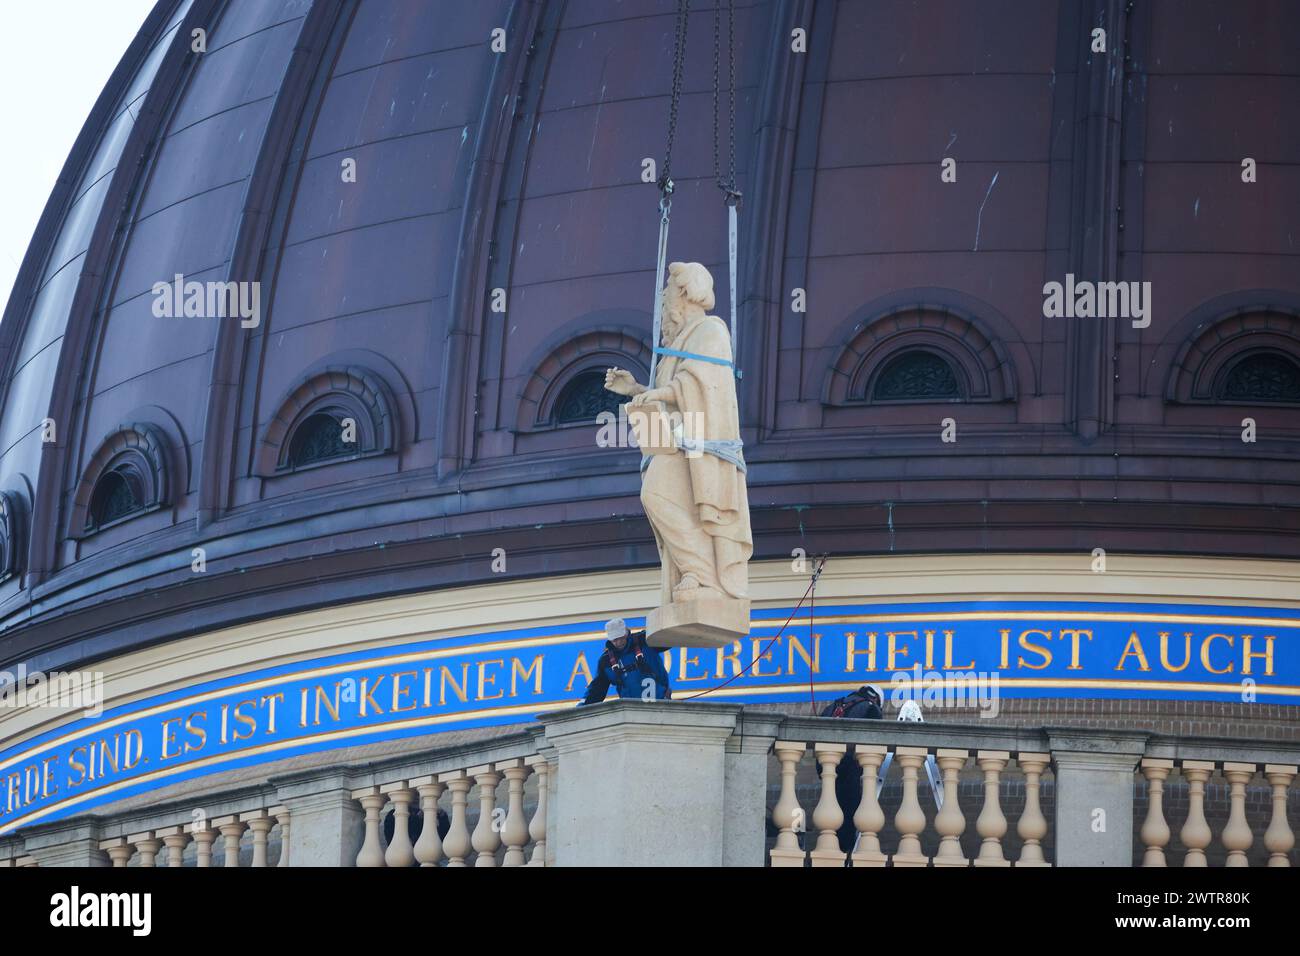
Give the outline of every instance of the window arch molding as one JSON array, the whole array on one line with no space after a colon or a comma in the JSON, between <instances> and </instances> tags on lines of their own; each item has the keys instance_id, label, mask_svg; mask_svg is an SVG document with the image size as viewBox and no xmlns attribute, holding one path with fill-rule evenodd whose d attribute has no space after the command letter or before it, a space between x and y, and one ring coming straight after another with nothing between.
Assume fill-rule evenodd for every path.
<instances>
[{"instance_id":1,"label":"window arch molding","mask_svg":"<svg viewBox=\"0 0 1300 956\"><path fill-rule=\"evenodd\" d=\"M70 514L69 536L73 538L85 537L163 507L169 499L168 443L161 429L149 423L138 422L118 427L104 439L90 460L77 486ZM108 482L129 482L132 499L130 507L124 511L115 511L106 517L94 508L108 491Z\"/></svg>"},{"instance_id":2,"label":"window arch molding","mask_svg":"<svg viewBox=\"0 0 1300 956\"><path fill-rule=\"evenodd\" d=\"M583 330L552 346L532 364L532 371L521 391L516 427L519 432L539 431L585 424L580 422L556 423L557 403L569 385L581 376L615 366L627 369L641 382L647 381L651 355L648 344L638 331L622 326L603 326Z\"/></svg>"},{"instance_id":3,"label":"window arch molding","mask_svg":"<svg viewBox=\"0 0 1300 956\"><path fill-rule=\"evenodd\" d=\"M1165 389L1165 400L1174 404L1280 405L1294 408L1295 402L1225 396L1224 387L1229 375L1245 360L1276 355L1300 367L1300 305L1243 305L1196 324L1184 333L1171 362Z\"/></svg>"},{"instance_id":4,"label":"window arch molding","mask_svg":"<svg viewBox=\"0 0 1300 956\"><path fill-rule=\"evenodd\" d=\"M954 401L952 397L878 400L872 396L881 372L906 353L927 353L946 362L956 379L961 402L988 403L1014 401L1016 397L1016 373L1007 347L974 313L947 304L912 303L893 306L852 327L847 341L836 351L823 387L822 402L831 406L934 402L945 403Z\"/></svg>"},{"instance_id":5,"label":"window arch molding","mask_svg":"<svg viewBox=\"0 0 1300 956\"><path fill-rule=\"evenodd\" d=\"M392 392L382 378L370 369L355 365L329 366L308 374L284 395L276 406L276 413L265 427L255 461L255 474L266 477L394 452L400 436L400 425ZM337 420L350 419L355 423L355 450L351 454L326 457L297 464L290 458L302 426L325 414Z\"/></svg>"},{"instance_id":6,"label":"window arch molding","mask_svg":"<svg viewBox=\"0 0 1300 956\"><path fill-rule=\"evenodd\" d=\"M0 583L5 583L23 571L22 565L25 525L25 501L19 493L12 491L0 491Z\"/></svg>"}]
</instances>

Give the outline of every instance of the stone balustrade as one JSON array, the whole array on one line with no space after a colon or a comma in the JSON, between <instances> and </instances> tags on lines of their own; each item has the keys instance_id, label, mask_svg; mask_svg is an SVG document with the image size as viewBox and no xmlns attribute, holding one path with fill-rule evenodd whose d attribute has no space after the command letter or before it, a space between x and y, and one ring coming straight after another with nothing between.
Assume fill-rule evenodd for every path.
<instances>
[{"instance_id":1,"label":"stone balustrade","mask_svg":"<svg viewBox=\"0 0 1300 956\"><path fill-rule=\"evenodd\" d=\"M1216 835L1207 812L1207 786L1216 772L1224 783L1226 818L1217 829L1218 856L1226 866L1247 866L1252 846L1263 845L1269 866L1290 866L1295 840L1287 808L1300 794L1294 789L1300 745L1207 738L1178 738L1135 731L1107 731L1072 728L1014 728L787 718L781 725L771 751L781 784L771 817L778 834L769 854L770 866L1048 866L1047 843L1054 844L1057 865L1132 865L1133 832L1139 833L1142 866L1167 866L1166 849L1177 845L1183 866L1207 866ZM848 814L837 802L835 786L846 755L852 758L848 770L864 783L858 805ZM1258 798L1266 787L1272 804L1267 824L1257 836L1246 819L1249 787ZM1168 821L1164 796L1172 773L1187 808L1177 829ZM817 778L814 800L801 802L797 782L801 765L809 755ZM1011 770L1024 803L1013 823L1001 803ZM888 815L877 796L878 772L888 760L889 774L882 784L902 791ZM930 798L925 765L931 759L942 799ZM838 833L848 823L856 833L853 851L842 850ZM981 796L977 805L958 789L965 773L968 792L978 779ZM1054 813L1043 813L1044 786L1050 787ZM963 835L969 848L971 829L979 840L976 848L962 851ZM1133 813L1145 809L1145 817L1136 828ZM881 836L889 828L888 846Z\"/></svg>"},{"instance_id":2,"label":"stone balustrade","mask_svg":"<svg viewBox=\"0 0 1300 956\"><path fill-rule=\"evenodd\" d=\"M1300 744L1159 735L1143 731L826 719L788 716L727 703L613 701L546 715L528 729L460 745L296 772L238 788L211 787L198 795L133 810L78 815L0 836L0 866L285 866L450 867L613 865L780 866L971 866L1292 865ZM853 806L841 807L835 791L841 772L864 782Z\"/></svg>"},{"instance_id":3,"label":"stone balustrade","mask_svg":"<svg viewBox=\"0 0 1300 956\"><path fill-rule=\"evenodd\" d=\"M355 862L358 867L445 866L449 867L546 866L547 807L553 767L545 755L532 754L437 773L387 781L352 791L364 814L365 836ZM393 816L392 837L385 848L381 813L388 806ZM439 804L445 805L450 824L444 836L438 833ZM408 823L416 806L423 821L413 842ZM535 785L531 814L525 812L525 786L531 779Z\"/></svg>"},{"instance_id":4,"label":"stone balustrade","mask_svg":"<svg viewBox=\"0 0 1300 956\"><path fill-rule=\"evenodd\" d=\"M357 867L445 867L546 866L548 858L547 838L556 773L555 761L539 729L498 739L480 745L458 748L418 761L408 761L369 768L362 786L354 788L350 794L362 813L364 837L354 859ZM391 839L384 845L384 811L392 814ZM421 821L417 835L412 839L410 822L417 812ZM447 815L446 834L439 834L439 813Z\"/></svg>"},{"instance_id":5,"label":"stone balustrade","mask_svg":"<svg viewBox=\"0 0 1300 956\"><path fill-rule=\"evenodd\" d=\"M146 809L107 814L87 814L36 826L0 838L0 866L55 865L132 867L331 866L497 865L547 865L549 798L554 791L554 762L547 758L540 728L471 745L442 749L359 766L336 767L271 778L265 785L206 793L202 797L162 803ZM435 826L423 828L413 841L406 823L415 812L437 821L440 798L451 811L452 831L441 839ZM392 840L385 846L382 835L384 810L393 815Z\"/></svg>"},{"instance_id":6,"label":"stone balustrade","mask_svg":"<svg viewBox=\"0 0 1300 956\"><path fill-rule=\"evenodd\" d=\"M1239 867L1249 866L1247 853L1258 840L1247 821L1246 804L1248 786L1262 778L1271 792L1271 811L1267 827L1260 838L1268 854L1267 867L1288 867L1296 840L1286 811L1299 768L1295 763L1261 763L1243 760L1148 757L1141 760L1140 771L1146 782L1147 812L1139 834L1144 849L1142 867L1163 867L1168 865L1167 852L1175 838L1183 847L1182 867L1207 867L1207 852L1216 838L1206 814L1206 788L1217 771L1229 789L1229 814L1218 835L1219 847L1226 852L1224 866ZM1176 832L1167 818L1164 797L1171 775L1177 773L1184 782L1188 798L1185 819Z\"/></svg>"},{"instance_id":7,"label":"stone balustrade","mask_svg":"<svg viewBox=\"0 0 1300 956\"><path fill-rule=\"evenodd\" d=\"M98 846L108 857L113 867L126 867L132 864L143 867L180 867L185 865L187 847L193 846L193 865L200 867L218 866L240 867L243 844L251 841L251 867L270 866L268 849L273 828L279 827L279 866L289 866L287 852L290 815L284 806L258 807L211 818L202 813L182 821L101 839ZM130 829L118 825L106 829Z\"/></svg>"},{"instance_id":8,"label":"stone balustrade","mask_svg":"<svg viewBox=\"0 0 1300 956\"><path fill-rule=\"evenodd\" d=\"M907 743L843 742L777 740L772 747L781 768L781 794L771 816L779 834L770 855L771 866L794 867L893 866L1011 866L1002 843L1010 824L1000 802L1003 775L1014 760L1024 778L1025 805L1014 827L1022 842L1016 866L1047 866L1041 844L1050 827L1038 800L1042 777L1052 758L1040 750L979 749L925 745L909 734ZM807 832L816 834L814 847L805 853L800 840L806 818L795 787L798 765L810 749L819 768L819 797ZM859 777L861 797L850 818L857 835L853 851L842 851L838 833L848 820L836 797L836 780L842 758L851 751L852 765L847 771ZM901 782L902 799L892 817L897 842L886 852L880 838L888 820L877 795L878 773L888 759L890 776ZM977 767L983 778L983 799L978 816L970 822L959 801L959 775L966 767ZM925 765L932 756L942 794L942 804L931 821L921 807L920 787L929 787ZM972 823L980 839L979 852L968 858L959 840ZM928 831L935 838L933 855L923 852L922 837Z\"/></svg>"},{"instance_id":9,"label":"stone balustrade","mask_svg":"<svg viewBox=\"0 0 1300 956\"><path fill-rule=\"evenodd\" d=\"M113 867L251 866L264 867L271 865L273 847L277 866L287 866L291 815L286 807L278 803L273 787L263 786L232 791L196 801L169 802L151 809L115 815L97 821L92 817L73 818L64 825L64 847L70 846L89 856L89 865L106 863ZM46 854L58 844L36 850ZM48 826L57 834L60 823Z\"/></svg>"}]
</instances>

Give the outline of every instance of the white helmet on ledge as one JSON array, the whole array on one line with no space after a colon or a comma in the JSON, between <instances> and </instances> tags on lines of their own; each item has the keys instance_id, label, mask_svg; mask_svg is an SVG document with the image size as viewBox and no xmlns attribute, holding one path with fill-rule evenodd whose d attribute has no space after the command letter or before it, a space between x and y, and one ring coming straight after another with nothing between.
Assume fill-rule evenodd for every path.
<instances>
[{"instance_id":1,"label":"white helmet on ledge","mask_svg":"<svg viewBox=\"0 0 1300 956\"><path fill-rule=\"evenodd\" d=\"M919 704L914 700L909 699L902 704L897 717L897 721L916 722L924 722L921 708Z\"/></svg>"}]
</instances>

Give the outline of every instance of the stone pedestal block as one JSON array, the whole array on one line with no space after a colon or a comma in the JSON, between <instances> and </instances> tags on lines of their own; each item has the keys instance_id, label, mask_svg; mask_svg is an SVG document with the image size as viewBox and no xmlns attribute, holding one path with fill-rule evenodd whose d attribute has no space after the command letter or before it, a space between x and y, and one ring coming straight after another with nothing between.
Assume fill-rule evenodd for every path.
<instances>
[{"instance_id":1,"label":"stone pedestal block","mask_svg":"<svg viewBox=\"0 0 1300 956\"><path fill-rule=\"evenodd\" d=\"M1146 734L1098 734L1095 730L1085 734L1063 730L1048 729L1055 780L1056 866L1132 866L1133 842L1133 810L1135 770L1145 748Z\"/></svg>"},{"instance_id":2,"label":"stone pedestal block","mask_svg":"<svg viewBox=\"0 0 1300 956\"><path fill-rule=\"evenodd\" d=\"M289 865L293 867L322 866L354 866L363 840L363 812L352 796L353 787L345 775L334 773L320 776L285 778L271 781L277 786L277 802L288 809L292 822L289 835Z\"/></svg>"},{"instance_id":3,"label":"stone pedestal block","mask_svg":"<svg viewBox=\"0 0 1300 956\"><path fill-rule=\"evenodd\" d=\"M705 598L697 600L678 602L653 609L647 616L646 631L647 641L654 646L714 648L728 646L738 639L748 636L751 604L749 600L725 598Z\"/></svg>"},{"instance_id":4,"label":"stone pedestal block","mask_svg":"<svg viewBox=\"0 0 1300 956\"><path fill-rule=\"evenodd\" d=\"M558 757L554 853L557 866L722 866L727 859L727 746L742 708L736 705L630 701L622 700L543 717L547 739ZM748 753L733 753L733 772L750 786L758 781ZM761 818L762 790L757 790L757 805L747 805L742 812ZM735 851L749 861L753 856L752 838Z\"/></svg>"},{"instance_id":5,"label":"stone pedestal block","mask_svg":"<svg viewBox=\"0 0 1300 956\"><path fill-rule=\"evenodd\" d=\"M100 849L99 822L91 817L74 817L48 824L35 826L23 832L25 852L41 867L108 867L110 863L108 855Z\"/></svg>"}]
</instances>

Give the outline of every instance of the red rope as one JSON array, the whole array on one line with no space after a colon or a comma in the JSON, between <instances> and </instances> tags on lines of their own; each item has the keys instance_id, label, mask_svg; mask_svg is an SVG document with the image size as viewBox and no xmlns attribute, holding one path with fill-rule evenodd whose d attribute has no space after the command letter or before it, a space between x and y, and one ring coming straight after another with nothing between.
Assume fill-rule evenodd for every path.
<instances>
[{"instance_id":1,"label":"red rope","mask_svg":"<svg viewBox=\"0 0 1300 956\"><path fill-rule=\"evenodd\" d=\"M741 676L751 667L755 666L758 660L764 656L773 643L781 637L810 594L814 591L816 582L827 559L823 556L819 565L815 571L808 588L781 628L778 634L769 639L760 653L754 656L750 663L746 665L722 683L687 697L673 699L691 700L714 692L723 688Z\"/></svg>"},{"instance_id":2,"label":"red rope","mask_svg":"<svg viewBox=\"0 0 1300 956\"><path fill-rule=\"evenodd\" d=\"M810 691L810 716L816 716L817 712L814 691L814 664L818 659L816 638L814 632L815 600L815 586L820 573L820 567L815 570L810 583L809 643L813 663L810 663L809 687ZM826 559L822 558L822 566Z\"/></svg>"}]
</instances>

